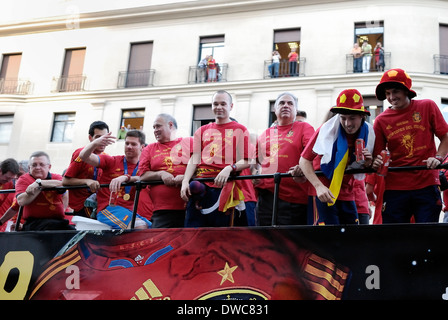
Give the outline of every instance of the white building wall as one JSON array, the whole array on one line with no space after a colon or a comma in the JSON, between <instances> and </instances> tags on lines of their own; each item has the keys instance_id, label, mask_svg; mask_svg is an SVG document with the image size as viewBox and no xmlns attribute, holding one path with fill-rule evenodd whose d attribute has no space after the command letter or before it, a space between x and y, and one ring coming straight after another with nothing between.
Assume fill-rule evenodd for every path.
<instances>
[{"instance_id":1,"label":"white building wall","mask_svg":"<svg viewBox=\"0 0 448 320\"><path fill-rule=\"evenodd\" d=\"M365 21L384 21L384 48L391 53L391 67L405 68L411 75L419 98L431 98L439 104L442 98L448 97L448 76L435 75L433 55L439 53L439 23L448 24L448 3L444 1L349 1L267 0L242 2L234 1L138 1L130 3L121 1L71 1L45 0L38 8L22 11L16 9L23 0L9 4L0 15L0 54L22 52L19 78L29 80L34 84L31 93L24 96L0 95L0 114L15 114L11 142L0 146L0 159L13 156L19 160L27 158L34 150L45 150L51 155L54 171L61 172L68 165L71 153L88 142L88 128L91 122L97 120L106 121L114 133L119 129L122 109L142 108L146 110L144 128L148 142L153 142L152 123L158 112L172 113L179 123L179 136L191 135L193 106L210 103L212 94L219 89L228 90L234 98L232 116L254 133L259 133L269 126L269 103L284 91L291 91L299 97L299 108L308 112L308 121L316 128L320 126L327 111L333 105L340 90L355 86L364 95L372 96L381 73L346 74L346 54L350 52L354 41L354 23ZM270 58L273 45L274 30L301 28L301 57L306 59L305 77L273 79L263 79L263 63ZM226 82L188 85L188 68L197 64L200 36L225 35L225 61L229 66ZM118 73L127 70L131 42L153 41L152 68L156 71L153 88L117 89ZM85 92L53 93L53 77L59 77L62 71L65 49L86 47L84 72L88 80ZM72 143L50 143L54 112L76 112L75 135ZM122 154L123 142L108 147L109 154ZM72 12L79 12L79 20L73 19ZM142 6L134 11L131 6Z\"/></svg>"}]
</instances>

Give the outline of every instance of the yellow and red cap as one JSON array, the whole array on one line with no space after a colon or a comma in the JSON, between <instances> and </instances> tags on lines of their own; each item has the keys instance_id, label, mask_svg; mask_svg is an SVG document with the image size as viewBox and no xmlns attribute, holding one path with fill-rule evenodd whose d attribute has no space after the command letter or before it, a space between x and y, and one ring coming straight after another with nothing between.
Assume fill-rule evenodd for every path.
<instances>
[{"instance_id":1,"label":"yellow and red cap","mask_svg":"<svg viewBox=\"0 0 448 320\"><path fill-rule=\"evenodd\" d=\"M346 89L341 92L338 96L336 102L336 106L332 107L331 111L335 113L348 114L364 114L370 116L370 112L365 108L363 98L361 94L358 90L354 89Z\"/></svg>"}]
</instances>

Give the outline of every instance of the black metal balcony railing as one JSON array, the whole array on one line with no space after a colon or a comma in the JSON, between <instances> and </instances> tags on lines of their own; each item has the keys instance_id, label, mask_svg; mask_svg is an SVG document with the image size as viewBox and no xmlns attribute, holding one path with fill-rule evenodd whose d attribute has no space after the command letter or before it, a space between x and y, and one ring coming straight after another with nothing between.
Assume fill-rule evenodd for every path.
<instances>
[{"instance_id":1,"label":"black metal balcony railing","mask_svg":"<svg viewBox=\"0 0 448 320\"><path fill-rule=\"evenodd\" d=\"M433 56L434 62L434 73L437 74L448 74L448 55L440 55L436 54Z\"/></svg>"},{"instance_id":2,"label":"black metal balcony railing","mask_svg":"<svg viewBox=\"0 0 448 320\"><path fill-rule=\"evenodd\" d=\"M199 83L214 82L227 81L227 77L228 63L223 63L221 64L217 64L217 68L215 72L211 71L210 73L207 68L203 68L196 66L190 66L189 68L188 83L190 84Z\"/></svg>"},{"instance_id":3,"label":"black metal balcony railing","mask_svg":"<svg viewBox=\"0 0 448 320\"><path fill-rule=\"evenodd\" d=\"M61 77L57 78L53 78L53 92L71 92L84 91L86 83L87 77L83 75L72 75L74 76Z\"/></svg>"},{"instance_id":4,"label":"black metal balcony railing","mask_svg":"<svg viewBox=\"0 0 448 320\"><path fill-rule=\"evenodd\" d=\"M264 79L271 78L291 77L298 76L305 76L305 72L306 58L300 58L297 63L291 63L286 59L282 60L277 64L273 64L271 60L264 60Z\"/></svg>"},{"instance_id":5,"label":"black metal balcony railing","mask_svg":"<svg viewBox=\"0 0 448 320\"><path fill-rule=\"evenodd\" d=\"M4 78L0 78L0 94L12 94L25 95L30 93L31 86L31 82L27 80Z\"/></svg>"},{"instance_id":6,"label":"black metal balcony railing","mask_svg":"<svg viewBox=\"0 0 448 320\"><path fill-rule=\"evenodd\" d=\"M119 72L117 88L122 88L147 87L153 86L155 71L154 69L146 69L148 70L143 70L127 71Z\"/></svg>"},{"instance_id":7,"label":"black metal balcony railing","mask_svg":"<svg viewBox=\"0 0 448 320\"><path fill-rule=\"evenodd\" d=\"M391 61L391 52L384 52L382 64L381 62L378 67L376 61L377 56L374 54L372 54L369 72L382 72L390 69ZM360 60L355 61L353 54L346 54L346 74L353 73L359 73L363 72L362 58L359 58ZM381 60L380 56L377 58Z\"/></svg>"}]
</instances>

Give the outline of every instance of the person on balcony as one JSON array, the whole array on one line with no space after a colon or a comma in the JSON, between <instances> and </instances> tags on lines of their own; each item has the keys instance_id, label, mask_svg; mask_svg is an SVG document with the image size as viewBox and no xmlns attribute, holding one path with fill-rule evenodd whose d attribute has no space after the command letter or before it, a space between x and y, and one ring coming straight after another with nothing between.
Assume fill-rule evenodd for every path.
<instances>
[{"instance_id":1,"label":"person on balcony","mask_svg":"<svg viewBox=\"0 0 448 320\"><path fill-rule=\"evenodd\" d=\"M277 78L279 74L279 69L281 56L278 51L273 51L272 56L272 62L268 67L268 68L271 78Z\"/></svg>"},{"instance_id":2,"label":"person on balcony","mask_svg":"<svg viewBox=\"0 0 448 320\"><path fill-rule=\"evenodd\" d=\"M374 50L375 57L375 61L376 71L384 71L385 64L384 59L384 50L382 47L382 46L381 42L378 42Z\"/></svg>"},{"instance_id":3,"label":"person on balcony","mask_svg":"<svg viewBox=\"0 0 448 320\"><path fill-rule=\"evenodd\" d=\"M291 48L291 52L288 54L289 64L289 75L292 76L298 76L298 53L296 52L296 48Z\"/></svg>"},{"instance_id":4,"label":"person on balcony","mask_svg":"<svg viewBox=\"0 0 448 320\"><path fill-rule=\"evenodd\" d=\"M351 53L353 56L353 72L356 73L361 73L362 71L362 58L363 60L362 53L362 49L360 48L358 43L355 43L351 51Z\"/></svg>"},{"instance_id":5,"label":"person on balcony","mask_svg":"<svg viewBox=\"0 0 448 320\"><path fill-rule=\"evenodd\" d=\"M199 83L203 83L206 81L207 77L207 65L209 57L209 55L206 55L198 64L197 73L197 77L196 81Z\"/></svg>"},{"instance_id":6,"label":"person on balcony","mask_svg":"<svg viewBox=\"0 0 448 320\"><path fill-rule=\"evenodd\" d=\"M369 72L370 70L372 55L372 47L368 42L367 40L364 40L361 48L362 50L362 71L365 73Z\"/></svg>"},{"instance_id":7,"label":"person on balcony","mask_svg":"<svg viewBox=\"0 0 448 320\"><path fill-rule=\"evenodd\" d=\"M217 78L217 67L216 62L212 55L210 55L207 62L207 73L208 77L207 81L210 82L216 82Z\"/></svg>"}]
</instances>

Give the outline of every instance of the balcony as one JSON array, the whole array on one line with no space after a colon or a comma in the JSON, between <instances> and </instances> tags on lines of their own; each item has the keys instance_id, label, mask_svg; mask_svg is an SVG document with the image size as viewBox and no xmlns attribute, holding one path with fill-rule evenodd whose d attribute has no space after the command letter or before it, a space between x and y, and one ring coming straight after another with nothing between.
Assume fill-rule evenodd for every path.
<instances>
[{"instance_id":1,"label":"balcony","mask_svg":"<svg viewBox=\"0 0 448 320\"><path fill-rule=\"evenodd\" d=\"M52 92L73 92L84 91L86 83L87 77L83 75L74 75L72 76L63 77L57 78L53 78L53 88Z\"/></svg>"},{"instance_id":2,"label":"balcony","mask_svg":"<svg viewBox=\"0 0 448 320\"><path fill-rule=\"evenodd\" d=\"M445 75L448 74L448 55L439 55L435 54L433 57L434 61L434 73L437 74L441 74Z\"/></svg>"},{"instance_id":3,"label":"balcony","mask_svg":"<svg viewBox=\"0 0 448 320\"><path fill-rule=\"evenodd\" d=\"M25 95L30 93L31 87L31 82L27 80L16 79L12 79L0 78L0 94L8 94Z\"/></svg>"},{"instance_id":4,"label":"balcony","mask_svg":"<svg viewBox=\"0 0 448 320\"><path fill-rule=\"evenodd\" d=\"M119 73L118 79L117 88L125 88L146 87L153 86L155 71L154 69L146 69L148 70L125 71Z\"/></svg>"},{"instance_id":5,"label":"balcony","mask_svg":"<svg viewBox=\"0 0 448 320\"><path fill-rule=\"evenodd\" d=\"M227 77L228 63L223 63L221 64L217 64L216 72L214 77L207 68L201 68L197 66L189 66L188 84L202 83L211 82L216 82L227 81Z\"/></svg>"},{"instance_id":6,"label":"balcony","mask_svg":"<svg viewBox=\"0 0 448 320\"><path fill-rule=\"evenodd\" d=\"M264 60L264 79L273 78L291 77L300 76L305 76L305 70L306 58L300 58L297 65L291 64L287 59L281 60L278 66L278 70L276 70L276 66L272 64L272 60Z\"/></svg>"},{"instance_id":7,"label":"balcony","mask_svg":"<svg viewBox=\"0 0 448 320\"><path fill-rule=\"evenodd\" d=\"M372 55L369 72L380 72L391 69L390 63L391 61L391 53L389 52L384 52L384 67L377 69L376 64L376 58L375 54ZM347 54L346 57L346 73L348 74L353 73L357 73L362 72L362 58L360 58L360 64L358 67L358 71L355 72L354 58L352 54Z\"/></svg>"}]
</instances>

